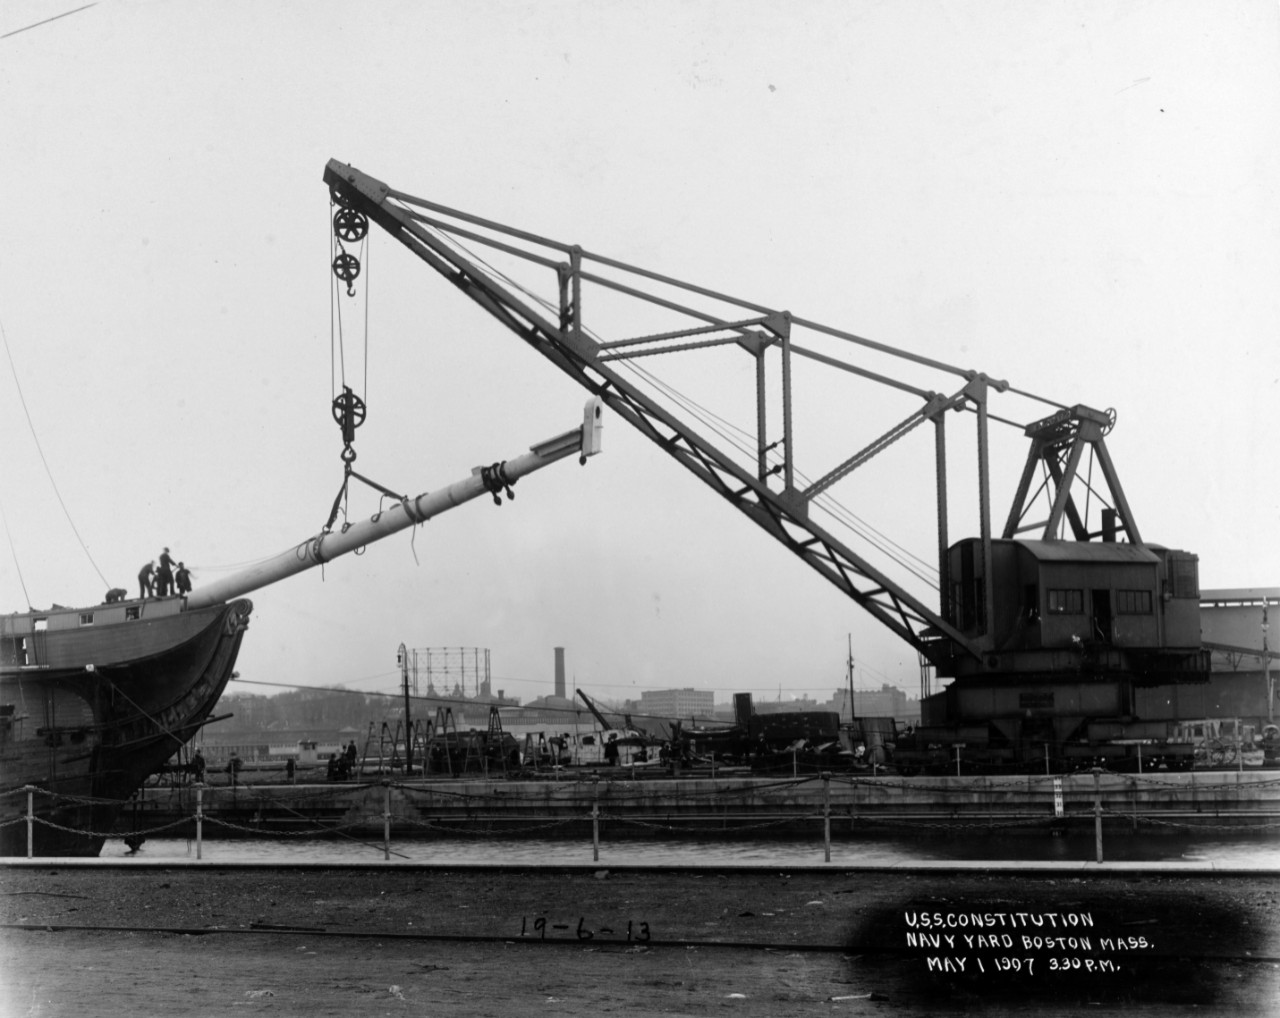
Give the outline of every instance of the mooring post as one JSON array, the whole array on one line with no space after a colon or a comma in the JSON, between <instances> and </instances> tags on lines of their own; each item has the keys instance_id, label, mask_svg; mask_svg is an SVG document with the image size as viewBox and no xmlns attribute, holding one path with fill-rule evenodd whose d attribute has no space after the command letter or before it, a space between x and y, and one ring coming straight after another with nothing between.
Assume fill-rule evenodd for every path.
<instances>
[{"instance_id":1,"label":"mooring post","mask_svg":"<svg viewBox=\"0 0 1280 1018\"><path fill-rule=\"evenodd\" d=\"M34 827L34 798L35 786L27 785L25 789L27 793L27 857L32 859L33 855Z\"/></svg>"},{"instance_id":2,"label":"mooring post","mask_svg":"<svg viewBox=\"0 0 1280 1018\"><path fill-rule=\"evenodd\" d=\"M203 781L195 783L196 800L195 809L196 831L196 850L197 860L201 860L202 856L202 833L203 811L203 793L205 786Z\"/></svg>"},{"instance_id":3,"label":"mooring post","mask_svg":"<svg viewBox=\"0 0 1280 1018\"><path fill-rule=\"evenodd\" d=\"M599 790L599 774L593 771L593 798L592 815L593 837L593 861L599 862L599 806L598 802Z\"/></svg>"},{"instance_id":4,"label":"mooring post","mask_svg":"<svg viewBox=\"0 0 1280 1018\"><path fill-rule=\"evenodd\" d=\"M829 864L831 860L831 836L830 813L830 788L831 772L824 771L821 775L823 783L824 838L824 861Z\"/></svg>"},{"instance_id":5,"label":"mooring post","mask_svg":"<svg viewBox=\"0 0 1280 1018\"><path fill-rule=\"evenodd\" d=\"M1094 812L1095 816L1095 828L1096 860L1099 864L1103 862L1103 849L1100 782L1101 768L1095 766L1092 770L1095 781Z\"/></svg>"},{"instance_id":6,"label":"mooring post","mask_svg":"<svg viewBox=\"0 0 1280 1018\"><path fill-rule=\"evenodd\" d=\"M384 789L384 811L383 815L384 827L384 859L390 861L390 834L391 812L391 794L390 781L384 778L381 783Z\"/></svg>"}]
</instances>

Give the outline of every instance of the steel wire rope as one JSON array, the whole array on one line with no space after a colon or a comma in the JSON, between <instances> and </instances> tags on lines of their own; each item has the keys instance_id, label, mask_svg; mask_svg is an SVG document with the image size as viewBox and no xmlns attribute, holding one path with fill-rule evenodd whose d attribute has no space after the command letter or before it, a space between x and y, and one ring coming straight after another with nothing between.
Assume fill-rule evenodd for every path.
<instances>
[{"instance_id":1,"label":"steel wire rope","mask_svg":"<svg viewBox=\"0 0 1280 1018\"><path fill-rule=\"evenodd\" d=\"M337 236L330 230L330 263L328 277L330 288L331 322L331 387L330 400L336 399L338 393L337 384L345 385L345 348L340 288L340 282L332 267L332 263L336 259L340 246ZM334 376L335 363L338 369L336 380Z\"/></svg>"},{"instance_id":2,"label":"steel wire rope","mask_svg":"<svg viewBox=\"0 0 1280 1018\"><path fill-rule=\"evenodd\" d=\"M663 391L674 401L679 403L732 444L746 457L752 456L749 442L753 439L749 432L686 396L639 365L627 364L626 368L647 379L651 385ZM930 564L899 544L831 496L821 492L814 502L839 519L842 514L848 518L842 522L864 540L905 567L910 568L908 564L897 559L876 541L861 531L859 527L865 528L915 561L927 570L937 571ZM712 419L720 421L724 428L731 429L741 437L736 439L712 423ZM797 467L795 474L802 482L811 483L812 479ZM780 462L781 454L771 449L768 454L776 465ZM926 576L922 576L913 570L915 575L926 582L933 582Z\"/></svg>"},{"instance_id":3,"label":"steel wire rope","mask_svg":"<svg viewBox=\"0 0 1280 1018\"><path fill-rule=\"evenodd\" d=\"M267 555L252 559L234 563L209 565L205 564L193 564L190 570L208 573L223 573L242 570L257 566L271 560L274 556Z\"/></svg>"},{"instance_id":4,"label":"steel wire rope","mask_svg":"<svg viewBox=\"0 0 1280 1018\"><path fill-rule=\"evenodd\" d=\"M926 575L885 546L885 542L920 563L922 567L936 574L936 569L864 520L829 494L821 493L812 501L869 545L926 584L936 588L937 580ZM751 437L747 432L694 401L638 365L626 364L625 368L645 378L651 386L662 391L673 401L683 406L685 410L738 450L745 457L750 458L752 451L745 441ZM811 482L810 478L797 468L794 474L804 482ZM730 427L744 438L736 438L725 429ZM775 451L770 453L776 466L779 454ZM716 421L722 422L723 427L717 425ZM866 531L877 535L872 537Z\"/></svg>"},{"instance_id":5,"label":"steel wire rope","mask_svg":"<svg viewBox=\"0 0 1280 1018\"><path fill-rule=\"evenodd\" d=\"M34 443L51 486L65 517L90 564L101 581L107 587L111 586L99 568L70 514L50 467L39 439L18 375L16 367L7 337L7 332L0 320L0 338L2 338L15 387Z\"/></svg>"},{"instance_id":6,"label":"steel wire rope","mask_svg":"<svg viewBox=\"0 0 1280 1018\"><path fill-rule=\"evenodd\" d=\"M716 419L748 438L749 433L702 406L636 364L626 361L622 366L633 373L645 378L654 386L665 391L670 398L684 406L687 411L749 459L752 455L751 448L715 424ZM460 250L494 277L521 293L550 314L558 313L555 305L499 269L469 248L455 237L430 224L423 227L430 230L438 240ZM839 521L841 514L830 507L834 505L845 514L921 564L925 568L936 574L936 569L885 535L830 496L824 494L813 500ZM921 573L895 555L846 519L843 524L882 554L914 575L932 589L936 588L937 580ZM599 341L591 330L583 328L584 333ZM811 479L797 472L802 479L811 483Z\"/></svg>"},{"instance_id":7,"label":"steel wire rope","mask_svg":"<svg viewBox=\"0 0 1280 1018\"><path fill-rule=\"evenodd\" d=\"M122 697L163 734L173 739L178 745L180 749L186 745L188 740L181 739L171 730L154 717L127 695L109 676L105 674L104 669L98 669L98 674L102 675L109 686Z\"/></svg>"},{"instance_id":8,"label":"steel wire rope","mask_svg":"<svg viewBox=\"0 0 1280 1018\"><path fill-rule=\"evenodd\" d=\"M1085 484L1085 504L1083 518L1087 526L1091 498L1094 493L1092 485L1092 478L1095 456L1095 447L1093 443L1090 443L1089 452L1089 461Z\"/></svg>"},{"instance_id":9,"label":"steel wire rope","mask_svg":"<svg viewBox=\"0 0 1280 1018\"><path fill-rule=\"evenodd\" d=\"M501 250L535 264L553 265L549 258L476 233L470 233L460 226L431 219L408 206L416 205L473 223L520 240L531 247L566 253L576 248L584 258L623 272L765 315L776 313L772 308L720 293L591 252L470 215L401 192L391 191L386 198L408 217L418 222L423 230L434 234L439 240L467 252L468 256L497 275L501 275L462 243L454 233L465 234L478 242ZM794 325L843 342L860 345L884 354L971 379L978 373L858 336L792 314L791 320ZM998 391L1006 391L1065 411L1068 405L1010 385L1006 381ZM605 277L588 278L652 303L665 303L654 295L648 295ZM669 303L675 310L713 322L715 318ZM989 414L991 419L1023 431L1026 425Z\"/></svg>"},{"instance_id":10,"label":"steel wire rope","mask_svg":"<svg viewBox=\"0 0 1280 1018\"><path fill-rule=\"evenodd\" d=\"M17 29L15 29L0 35L0 39L7 38L15 35L49 23L90 8L96 5L96 0L95 2L86 4L76 8L43 19Z\"/></svg>"},{"instance_id":11,"label":"steel wire rope","mask_svg":"<svg viewBox=\"0 0 1280 1018\"><path fill-rule=\"evenodd\" d=\"M24 594L24 598L30 609L31 601L22 572L20 563L7 522L7 517L4 511L2 502L0 504L0 520L3 524L5 532L17 575Z\"/></svg>"},{"instance_id":12,"label":"steel wire rope","mask_svg":"<svg viewBox=\"0 0 1280 1018\"><path fill-rule=\"evenodd\" d=\"M363 387L363 397L367 407L369 400L368 372L369 360L369 312L371 287L370 264L370 250L371 250L368 231L360 243L360 256L365 279L363 308L364 312Z\"/></svg>"},{"instance_id":13,"label":"steel wire rope","mask_svg":"<svg viewBox=\"0 0 1280 1018\"><path fill-rule=\"evenodd\" d=\"M811 501L866 543L933 589L937 586L936 569L862 518L825 491ZM694 401L638 365L627 364L626 368L637 374L644 376L653 387L665 392L669 399L680 404L691 414L735 447L746 457L751 457L749 433ZM920 564L928 573L924 573L886 547L886 543ZM743 437L736 439L714 423L713 418L722 422L725 428L731 428ZM812 479L797 467L793 473L803 482L812 484ZM781 455L774 449L768 453L776 467Z\"/></svg>"}]
</instances>

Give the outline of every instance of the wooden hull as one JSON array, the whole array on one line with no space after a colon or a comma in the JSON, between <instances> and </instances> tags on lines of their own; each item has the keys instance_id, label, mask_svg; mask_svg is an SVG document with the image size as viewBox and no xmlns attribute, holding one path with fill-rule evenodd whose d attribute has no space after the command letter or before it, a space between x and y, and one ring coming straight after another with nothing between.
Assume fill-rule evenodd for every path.
<instances>
[{"instance_id":1,"label":"wooden hull","mask_svg":"<svg viewBox=\"0 0 1280 1018\"><path fill-rule=\"evenodd\" d=\"M27 787L34 787L33 855L43 856L96 856L130 797L200 729L229 681L252 606L246 599L190 610L176 598L0 617L0 856L27 855Z\"/></svg>"}]
</instances>

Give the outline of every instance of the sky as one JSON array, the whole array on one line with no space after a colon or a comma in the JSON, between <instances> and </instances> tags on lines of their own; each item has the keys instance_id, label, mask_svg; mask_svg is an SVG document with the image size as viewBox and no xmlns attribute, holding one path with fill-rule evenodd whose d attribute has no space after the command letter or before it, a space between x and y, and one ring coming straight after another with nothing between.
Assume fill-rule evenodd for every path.
<instances>
[{"instance_id":1,"label":"sky","mask_svg":"<svg viewBox=\"0 0 1280 1018\"><path fill-rule=\"evenodd\" d=\"M0 7L0 177L6 199L0 253L0 511L0 606L94 605L168 545L203 582L288 548L324 525L342 477L341 440L330 411L334 372L327 160L347 161L397 189L990 376L1059 402L1117 409L1108 445L1145 540L1198 553L1202 588L1280 586L1280 502L1274 410L1280 390L1280 14L1271 0L1120 2L368 2L8 2ZM493 688L527 700L552 691L554 648L564 647L569 684L608 701L672 686L824 700L844 684L851 648L858 688L920 688L915 652L623 422L607 418L603 453L582 468L570 459L524 480L503 508L481 499L351 557L260 591L231 690L271 692L248 682L394 690L397 648L488 648ZM343 362L368 404L355 468L395 491L432 491L578 424L586 393L375 229L356 299L343 309ZM922 431L839 489L840 504L925 560L935 560L933 465ZM915 408L808 369L797 381L797 456L818 477ZM672 367L694 399L740 408L734 371L713 360ZM1017 432L1002 437L992 467L995 526L1006 516L1026 448ZM952 538L974 533L973 460L957 438ZM354 490L352 519L377 511L376 494ZM1045 413L1021 403L993 408L1023 422ZM644 333L617 310L616 336Z\"/></svg>"}]
</instances>

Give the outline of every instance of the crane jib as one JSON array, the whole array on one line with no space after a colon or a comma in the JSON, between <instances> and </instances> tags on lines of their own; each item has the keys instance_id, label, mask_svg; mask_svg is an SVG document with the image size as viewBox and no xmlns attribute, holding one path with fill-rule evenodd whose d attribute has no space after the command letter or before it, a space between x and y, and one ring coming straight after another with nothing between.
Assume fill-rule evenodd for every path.
<instances>
[{"instance_id":1,"label":"crane jib","mask_svg":"<svg viewBox=\"0 0 1280 1018\"><path fill-rule=\"evenodd\" d=\"M1144 545L1106 444L1116 414L1034 395L994 375L951 365L748 300L738 298L398 191L346 163L330 160L323 176L336 203L359 211L639 431L911 646L943 677L992 680L1114 675L1147 683L1185 672L1200 658L1198 624L1187 606L1198 588L1193 554ZM852 384L877 386L914 405L808 481L797 464L795 359L840 371ZM936 490L936 565L931 565L834 502L831 489L863 475L866 464L905 449L919 456L918 428L932 430L932 480ZM716 374L717 386L750 376L746 394L715 391L712 397L738 396L755 404L754 433L658 378L641 358L709 357L751 357L755 370ZM959 489L976 494L978 536L955 541L949 534L948 448L967 448L946 438L948 411L964 411L975 427L977 481ZM1003 531L993 526L991 428L1010 427L1032 443ZM996 400L1034 400L1056 408L1052 417L1028 424L990 410ZM644 334L618 334L618 305L637 302L636 321L663 325ZM895 358L914 374L908 379L849 358ZM611 315L607 336L587 328L598 295ZM855 433L843 428L825 430L819 456L830 458L829 445ZM1032 504L1048 506L1043 523L1025 523ZM546 273L543 295L531 290L525 274ZM516 260L515 271L488 265L487 258ZM855 409L879 405L854 398L838 403ZM944 375L939 384L915 381L930 372ZM816 510L829 513L833 527L818 525ZM1017 536L1030 529L1041 530L1037 541ZM925 598L907 587L923 583Z\"/></svg>"}]
</instances>

